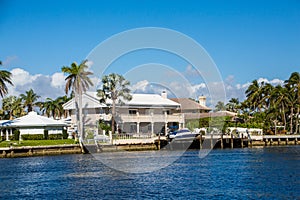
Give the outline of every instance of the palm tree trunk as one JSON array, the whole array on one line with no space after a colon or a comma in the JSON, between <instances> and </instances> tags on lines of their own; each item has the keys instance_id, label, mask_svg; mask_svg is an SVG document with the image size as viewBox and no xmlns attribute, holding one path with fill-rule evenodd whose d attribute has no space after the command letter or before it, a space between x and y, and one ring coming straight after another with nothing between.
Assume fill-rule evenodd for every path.
<instances>
[{"instance_id":1,"label":"palm tree trunk","mask_svg":"<svg viewBox=\"0 0 300 200\"><path fill-rule=\"evenodd\" d=\"M116 105L115 101L117 100L113 99L112 101L112 133L113 135L115 131L115 127L113 126L115 126L115 122L116 108L115 109Z\"/></svg>"},{"instance_id":2,"label":"palm tree trunk","mask_svg":"<svg viewBox=\"0 0 300 200\"><path fill-rule=\"evenodd\" d=\"M76 117L77 131L77 137L79 137L80 126L79 117L79 111L78 98L78 94L79 93L75 92L75 98L74 96L75 104L75 110L76 114L75 112Z\"/></svg>"},{"instance_id":3,"label":"palm tree trunk","mask_svg":"<svg viewBox=\"0 0 300 200\"><path fill-rule=\"evenodd\" d=\"M85 137L83 127L83 123L82 108L82 91L79 91L79 120L80 128L79 126L80 130L79 128L80 132L80 134L82 141Z\"/></svg>"},{"instance_id":4,"label":"palm tree trunk","mask_svg":"<svg viewBox=\"0 0 300 200\"><path fill-rule=\"evenodd\" d=\"M282 104L282 109L284 124L284 130L286 130L287 121L286 120L285 111L283 103Z\"/></svg>"},{"instance_id":5,"label":"palm tree trunk","mask_svg":"<svg viewBox=\"0 0 300 200\"><path fill-rule=\"evenodd\" d=\"M291 107L290 120L290 134L293 134L293 114L294 116L293 111L293 107Z\"/></svg>"},{"instance_id":6,"label":"palm tree trunk","mask_svg":"<svg viewBox=\"0 0 300 200\"><path fill-rule=\"evenodd\" d=\"M296 125L295 134L299 133L298 132L298 131L299 117L298 119L300 110L299 106L297 107L296 120Z\"/></svg>"}]
</instances>

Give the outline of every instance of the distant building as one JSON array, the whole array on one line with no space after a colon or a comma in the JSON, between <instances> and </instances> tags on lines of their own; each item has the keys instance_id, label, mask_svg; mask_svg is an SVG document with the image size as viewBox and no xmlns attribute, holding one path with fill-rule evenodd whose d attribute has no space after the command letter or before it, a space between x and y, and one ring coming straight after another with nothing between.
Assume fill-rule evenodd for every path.
<instances>
[{"instance_id":1,"label":"distant building","mask_svg":"<svg viewBox=\"0 0 300 200\"><path fill-rule=\"evenodd\" d=\"M32 111L27 114L27 115L17 118L13 120L8 120L4 122L3 121L0 125L1 137L5 136L7 141L8 139L9 141L9 136L12 136L12 130L17 128L20 132L20 137L21 139L23 134L24 135L31 134L29 135L37 134L44 135L45 130L47 130L49 135L54 134L62 134L63 130L63 127L65 127L68 125L64 123L63 122L38 115L36 112Z\"/></svg>"},{"instance_id":2,"label":"distant building","mask_svg":"<svg viewBox=\"0 0 300 200\"><path fill-rule=\"evenodd\" d=\"M173 98L169 99L180 104L181 108L180 112L183 114L186 120L193 119L198 119L202 117L204 113L207 113L211 111L212 109L206 106L206 97L204 96L199 96L198 101L198 102L189 98Z\"/></svg>"}]
</instances>

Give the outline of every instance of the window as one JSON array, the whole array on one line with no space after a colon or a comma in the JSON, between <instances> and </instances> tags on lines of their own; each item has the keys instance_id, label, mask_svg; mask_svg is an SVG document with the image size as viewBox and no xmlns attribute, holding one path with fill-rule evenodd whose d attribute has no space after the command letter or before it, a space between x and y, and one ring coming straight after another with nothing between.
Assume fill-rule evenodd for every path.
<instances>
[{"instance_id":1,"label":"window","mask_svg":"<svg viewBox=\"0 0 300 200\"><path fill-rule=\"evenodd\" d=\"M170 112L169 110L164 110L163 113L164 115L166 111L167 116L168 114L169 116Z\"/></svg>"},{"instance_id":2,"label":"window","mask_svg":"<svg viewBox=\"0 0 300 200\"><path fill-rule=\"evenodd\" d=\"M129 114L132 115L136 115L137 114L137 110L129 110Z\"/></svg>"}]
</instances>

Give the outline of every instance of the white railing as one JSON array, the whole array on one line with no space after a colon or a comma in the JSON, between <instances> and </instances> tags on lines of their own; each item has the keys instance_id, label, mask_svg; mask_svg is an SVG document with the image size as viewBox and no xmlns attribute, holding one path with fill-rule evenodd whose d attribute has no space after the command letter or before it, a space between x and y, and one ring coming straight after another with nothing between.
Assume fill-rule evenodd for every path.
<instances>
[{"instance_id":1,"label":"white railing","mask_svg":"<svg viewBox=\"0 0 300 200\"><path fill-rule=\"evenodd\" d=\"M144 115L136 115L122 114L117 116L122 123L127 122L165 122L178 122L182 123L184 122L184 118L183 114L178 114L166 115L162 114Z\"/></svg>"}]
</instances>

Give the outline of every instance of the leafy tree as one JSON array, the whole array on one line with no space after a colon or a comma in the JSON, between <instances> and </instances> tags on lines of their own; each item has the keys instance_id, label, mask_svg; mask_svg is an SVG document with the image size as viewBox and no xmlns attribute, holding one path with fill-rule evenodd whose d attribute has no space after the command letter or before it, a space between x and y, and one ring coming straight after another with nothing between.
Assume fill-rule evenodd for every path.
<instances>
[{"instance_id":1,"label":"leafy tree","mask_svg":"<svg viewBox=\"0 0 300 200\"><path fill-rule=\"evenodd\" d=\"M88 70L87 72L88 68L87 64L88 60L83 60L79 65L75 62L72 63L71 66L63 66L61 69L66 75L67 73L65 91L67 95L70 91L74 93L75 103L77 113L76 115L77 125L79 136L83 139L84 135L83 133L82 112L82 94L88 90L90 86L93 86L93 84L90 78L89 78L93 73L89 71Z\"/></svg>"},{"instance_id":2,"label":"leafy tree","mask_svg":"<svg viewBox=\"0 0 300 200\"><path fill-rule=\"evenodd\" d=\"M116 103L122 103L122 100L129 101L133 98L132 97L130 93L130 89L128 87L130 84L130 82L126 80L123 76L118 74L112 73L113 74L105 75L102 79L102 89L98 90L97 94L100 98L100 102L106 102L109 98L112 102L112 131L114 134L115 130L115 126L114 122L116 114Z\"/></svg>"},{"instance_id":3,"label":"leafy tree","mask_svg":"<svg viewBox=\"0 0 300 200\"><path fill-rule=\"evenodd\" d=\"M23 102L25 108L27 108L27 112L31 112L33 109L33 107L37 105L37 101L40 97L40 96L36 94L33 90L34 89L30 89L30 90L25 92L25 94L21 94L20 96Z\"/></svg>"}]
</instances>

